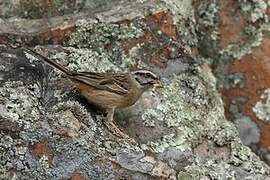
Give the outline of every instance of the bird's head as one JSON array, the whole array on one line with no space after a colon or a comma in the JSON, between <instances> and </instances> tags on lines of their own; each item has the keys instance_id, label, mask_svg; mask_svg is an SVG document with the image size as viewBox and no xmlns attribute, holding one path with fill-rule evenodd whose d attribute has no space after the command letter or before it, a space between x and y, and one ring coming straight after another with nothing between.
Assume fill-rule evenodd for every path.
<instances>
[{"instance_id":1,"label":"bird's head","mask_svg":"<svg viewBox=\"0 0 270 180\"><path fill-rule=\"evenodd\" d=\"M162 87L161 83L157 75L150 71L146 70L139 70L131 72L132 75L135 79L143 88L143 89L147 89L153 86L156 87Z\"/></svg>"}]
</instances>

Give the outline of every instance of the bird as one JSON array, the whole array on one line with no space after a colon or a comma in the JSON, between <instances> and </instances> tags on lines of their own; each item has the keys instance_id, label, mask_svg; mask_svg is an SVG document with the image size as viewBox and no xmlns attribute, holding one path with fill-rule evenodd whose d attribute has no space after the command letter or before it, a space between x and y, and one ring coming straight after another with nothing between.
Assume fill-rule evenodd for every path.
<instances>
[{"instance_id":1,"label":"bird","mask_svg":"<svg viewBox=\"0 0 270 180\"><path fill-rule=\"evenodd\" d=\"M71 71L62 65L40 54L29 48L22 48L22 49L26 56L31 55L38 59L42 60L54 68L58 69L63 73L71 80L75 87L88 101L90 103L106 111L107 113L107 119L104 123L112 134L118 137L123 138L129 138L129 136L124 133L115 125L114 120L114 116L115 110L131 106L138 100L145 91L152 87L161 87L161 82L156 74L148 70L137 70L129 72L75 72Z\"/></svg>"}]
</instances>

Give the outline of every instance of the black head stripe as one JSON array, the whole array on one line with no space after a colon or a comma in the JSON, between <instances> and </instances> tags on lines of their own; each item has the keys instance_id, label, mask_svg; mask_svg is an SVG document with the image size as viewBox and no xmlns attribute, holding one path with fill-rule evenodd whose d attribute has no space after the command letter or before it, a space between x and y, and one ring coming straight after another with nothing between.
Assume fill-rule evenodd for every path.
<instances>
[{"instance_id":1,"label":"black head stripe","mask_svg":"<svg viewBox=\"0 0 270 180\"><path fill-rule=\"evenodd\" d=\"M142 75L146 75L144 76L150 77L154 79L157 79L158 78L157 75L156 76L153 72L146 70L139 70L132 72L132 74L137 75L141 74Z\"/></svg>"}]
</instances>

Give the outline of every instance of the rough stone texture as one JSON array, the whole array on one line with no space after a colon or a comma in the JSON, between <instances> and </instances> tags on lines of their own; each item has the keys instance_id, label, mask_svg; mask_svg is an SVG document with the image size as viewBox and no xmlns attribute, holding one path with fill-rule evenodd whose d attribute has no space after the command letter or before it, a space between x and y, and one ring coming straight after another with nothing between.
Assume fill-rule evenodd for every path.
<instances>
[{"instance_id":1,"label":"rough stone texture","mask_svg":"<svg viewBox=\"0 0 270 180\"><path fill-rule=\"evenodd\" d=\"M64 26L67 22L64 17L50 26L42 26L43 20L19 20L8 19L1 25L0 36L0 107L0 179L149 179L266 179L270 173L269 167L256 156L248 147L244 146L234 125L225 118L222 100L216 88L217 82L209 66L209 58L202 57L214 49L207 49L216 38L218 9L219 5L214 1L194 1L194 4L186 0L155 1L124 1L120 4L108 3L110 8L91 16L85 15L79 16L71 15L72 23L68 26ZM117 111L115 120L121 129L136 141L135 143L113 136L103 124L105 117L103 112L90 105L72 86L69 80L59 72L19 49L9 48L28 44L33 46L35 50L75 71L125 71L144 68L150 69L160 76L164 88L156 88L145 93L134 106ZM25 21L36 26L27 26L23 29L17 28L15 33L7 30L13 22L15 27L21 27ZM235 86L239 85L238 80L244 77L237 75L232 77ZM261 18L261 14L251 16L253 21ZM67 31L58 27L69 27ZM55 16L48 19L55 22ZM230 48L225 51L234 54ZM235 111L239 113L237 108L230 108ZM53 33L56 28L58 33Z\"/></svg>"},{"instance_id":2,"label":"rough stone texture","mask_svg":"<svg viewBox=\"0 0 270 180\"><path fill-rule=\"evenodd\" d=\"M222 22L219 26L218 32L222 34L219 41L218 55L213 59L218 59L215 64L216 70L216 75L220 78L220 83L223 87L222 92L225 105L226 115L228 119L234 121L239 125L238 119L247 118L253 120L247 125L251 127L258 127L260 131L260 139L254 144L250 144L253 150L270 164L269 158L267 158L269 151L270 139L269 140L270 132L270 127L267 119L269 119L269 104L267 98L267 92L270 86L270 79L269 42L269 1L254 1L256 0L246 1L239 0L237 1L223 1L227 3L221 3L220 21ZM244 133L241 136L245 138L245 131L239 131ZM257 126L253 126L255 122Z\"/></svg>"},{"instance_id":3,"label":"rough stone texture","mask_svg":"<svg viewBox=\"0 0 270 180\"><path fill-rule=\"evenodd\" d=\"M262 94L261 97L261 101L257 102L255 106L253 108L254 113L256 113L256 116L260 119L265 121L269 123L270 121L270 89L266 89Z\"/></svg>"},{"instance_id":4,"label":"rough stone texture","mask_svg":"<svg viewBox=\"0 0 270 180\"><path fill-rule=\"evenodd\" d=\"M260 131L257 125L248 117L241 116L241 117L235 120L235 124L237 129L238 129L240 136L241 139L244 145L251 146L253 144L257 144L259 142L260 138Z\"/></svg>"}]
</instances>

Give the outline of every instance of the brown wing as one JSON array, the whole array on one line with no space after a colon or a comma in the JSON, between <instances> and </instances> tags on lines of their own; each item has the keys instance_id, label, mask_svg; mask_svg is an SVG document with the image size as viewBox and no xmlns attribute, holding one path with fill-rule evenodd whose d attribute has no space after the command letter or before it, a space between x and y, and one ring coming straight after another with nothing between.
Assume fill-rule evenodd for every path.
<instances>
[{"instance_id":1,"label":"brown wing","mask_svg":"<svg viewBox=\"0 0 270 180\"><path fill-rule=\"evenodd\" d=\"M129 92L131 87L129 76L130 75L122 73L120 74L98 73L88 72L87 72L82 72L78 73L75 73L69 76L74 80L80 81L86 84L94 87L101 90L106 90L114 93L121 94L125 94Z\"/></svg>"}]
</instances>

